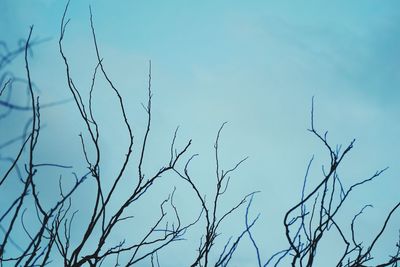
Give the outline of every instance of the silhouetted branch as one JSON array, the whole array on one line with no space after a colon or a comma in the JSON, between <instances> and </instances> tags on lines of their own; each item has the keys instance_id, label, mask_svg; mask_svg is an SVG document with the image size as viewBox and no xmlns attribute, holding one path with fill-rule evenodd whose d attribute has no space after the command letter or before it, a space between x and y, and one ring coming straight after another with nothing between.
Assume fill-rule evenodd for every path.
<instances>
[{"instance_id":1,"label":"silhouetted branch","mask_svg":"<svg viewBox=\"0 0 400 267\"><path fill-rule=\"evenodd\" d=\"M40 104L39 91L33 80L30 63L33 52L32 47L45 40L34 40L32 25L26 40L20 40L17 49L10 49L5 42L0 41L0 122L14 121L13 114L24 114L24 122L17 122L22 131L10 136L1 135L0 152L7 151L0 158L2 165L0 180L0 189L7 191L5 203L0 209L0 266L43 266L61 264L67 267L92 266L133 266L146 261L153 267L160 267L164 248L187 241L189 229L197 227L201 230L197 250L188 264L193 267L227 266L231 263L244 239L248 238L256 264L260 267L277 266L289 259L292 266L315 266L321 242L330 230L342 245L339 258L334 260L337 267L364 267L374 259L377 266L397 267L400 262L400 234L393 253L384 260L374 258L374 250L400 206L400 202L394 205L382 220L382 224L369 242L364 241L359 234L359 218L371 204L365 205L345 223L337 218L353 191L379 177L387 168L375 172L371 176L350 185L343 184L338 171L354 146L355 139L346 146L333 146L328 139L328 132L322 133L316 129L314 117L314 98L312 99L310 133L318 140L329 155L329 163L323 167L320 180L311 188L309 182L314 156L309 160L303 180L300 199L285 213L283 221L288 246L264 259L259 238L254 227L260 217L259 213L251 219L250 212L256 191L236 197L228 206L223 205L230 188L231 176L249 157L243 157L226 169L221 162L220 141L226 122L218 129L214 143L214 178L211 182L213 192L206 194L199 187L190 167L198 154L189 155L193 140L180 144L178 138L178 126L174 132L166 156L160 165L148 164L154 155L149 150L153 135L153 120L152 61L149 62L146 98L143 105L145 120L143 137L134 139L134 129L129 119L127 106L122 91L116 85L104 59L97 38L92 8L89 6L89 21L94 55L89 88L85 89L72 74L73 66L64 45L67 37L67 27L70 21L67 17L70 1L68 1L62 14L57 48L65 71L67 90L71 95L71 99ZM42 144L42 133L46 120L45 108L49 108L73 101L74 109L67 112L75 112L82 123L77 141L81 147L79 167L54 159L45 159L37 152ZM126 142L121 160L110 168L103 139L108 133L94 108L99 76L104 79L106 88L113 94L106 109L116 108L119 113L114 119L122 124ZM192 218L186 219L174 197L181 192L177 179L191 189L184 196L194 198L197 204L189 208L199 212ZM224 226L243 206L244 212L244 227L236 234L224 232ZM25 78L21 78L6 69L18 56L23 54ZM143 222L140 216L145 209L156 212L150 223ZM145 198L161 194L160 202L152 206ZM15 88L21 87L27 95L15 101ZM132 233L128 236L118 237L122 227L130 227ZM168 185L165 191L156 191L156 185L162 180ZM90 190L79 191L85 180L90 180ZM38 179L53 179L53 171L58 171L54 181ZM68 182L64 182L65 174L69 169ZM139 228L144 230L139 234L134 231ZM81 167L87 167L84 171L76 171ZM79 209L83 201L86 209ZM228 234L224 241L222 234ZM64 122L63 127L71 127Z\"/></svg>"},{"instance_id":2,"label":"silhouetted branch","mask_svg":"<svg viewBox=\"0 0 400 267\"><path fill-rule=\"evenodd\" d=\"M305 188L308 175L312 160L309 163L304 180L301 197L301 201L286 212L284 219L284 224L286 231L286 236L289 243L292 256L291 266L313 266L315 257L317 256L317 249L324 235L333 226L345 244L344 253L338 261L337 266L363 266L364 263L372 259L371 252L375 244L379 239L386 228L388 222L393 213L398 209L400 203L396 205L389 213L381 229L376 235L370 245L366 246L361 242L357 242L355 238L355 222L357 218L365 209L372 205L365 205L363 209L353 217L350 226L351 238L346 237L343 227L334 219L352 191L360 186L372 181L383 173L387 168L375 172L372 176L352 185L346 190L341 183L337 170L344 158L353 147L354 139L341 153L339 145L335 151L327 140L327 132L323 135L319 134L314 125L314 100L311 111L311 128L309 131L320 140L328 151L330 158L329 172L323 168L323 177L320 183L312 189L310 193L305 194ZM307 204L314 199L311 212L306 212ZM297 223L298 225L294 234L290 234ZM298 215L292 215L296 212L301 213ZM336 189L339 185L339 191Z\"/></svg>"}]
</instances>

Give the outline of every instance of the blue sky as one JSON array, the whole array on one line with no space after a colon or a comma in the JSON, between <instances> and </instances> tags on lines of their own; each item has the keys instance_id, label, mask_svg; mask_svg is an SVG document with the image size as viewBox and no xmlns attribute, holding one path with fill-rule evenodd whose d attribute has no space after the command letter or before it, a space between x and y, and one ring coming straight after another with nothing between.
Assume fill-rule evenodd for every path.
<instances>
[{"instance_id":1,"label":"blue sky","mask_svg":"<svg viewBox=\"0 0 400 267\"><path fill-rule=\"evenodd\" d=\"M328 155L319 142L308 132L311 98L315 97L316 127L322 131L329 130L329 140L334 144L346 144L356 137L356 145L340 172L348 182L357 181L387 166L391 167L380 179L361 189L362 194L355 193L353 203L343 216L349 216L365 204L371 203L375 205L363 218L362 233L375 232L382 221L382 216L398 199L400 166L398 156L400 129L400 66L400 3L395 1L268 1L84 1L74 0L67 15L71 20L66 36L66 50L71 62L73 74L81 88L88 88L93 67L96 63L90 32L88 4L92 5L96 30L105 65L124 98L128 108L128 113L138 137L143 133L144 112L139 104L145 101L148 61L152 61L153 71L154 117L149 149L151 155L145 163L146 168L150 169L169 155L168 147L175 127L180 125L179 144L190 138L194 140L191 153L199 153L200 157L193 168L199 179L199 183L207 192L213 184L213 144L216 133L222 122L229 121L221 140L221 154L223 164L228 167L244 156L249 156L249 160L236 172L226 202L230 203L240 195L256 190L261 191L254 200L253 211L262 215L255 229L264 258L285 246L282 219L285 211L299 199L303 175L309 159L314 153L313 180L318 181L322 164L327 163ZM68 98L62 62L58 54L57 41L64 2L51 0L23 1L0 1L0 31L11 46L28 33L28 25L35 24L34 36L52 39L36 48L32 64L33 77L40 89L42 103ZM78 118L73 112L73 105L69 104L43 114L47 126L43 134L41 156L68 162L79 170L85 167L75 155L80 152ZM119 114L109 108L112 95L100 87L95 108L104 125L104 148L109 156L104 164L105 172L111 173L123 156L126 136L115 119ZM245 242L236 260L242 267L245 262L252 266L254 259L250 245ZM178 203L184 211L191 208L183 191ZM388 237L379 252L386 252L392 248L395 240ZM389 229L394 233L400 221L398 214L392 221ZM238 224L243 223L243 212L232 219ZM14 71L23 74L23 70L17 66ZM65 151L66 142L70 150Z\"/></svg>"}]
</instances>

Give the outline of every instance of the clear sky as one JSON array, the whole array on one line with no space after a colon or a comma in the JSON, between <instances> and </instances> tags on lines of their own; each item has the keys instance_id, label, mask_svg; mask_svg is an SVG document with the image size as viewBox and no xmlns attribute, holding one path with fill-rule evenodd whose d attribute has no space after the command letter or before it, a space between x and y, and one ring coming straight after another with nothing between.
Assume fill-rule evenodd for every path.
<instances>
[{"instance_id":1,"label":"clear sky","mask_svg":"<svg viewBox=\"0 0 400 267\"><path fill-rule=\"evenodd\" d=\"M214 186L213 144L217 130L224 121L228 121L221 139L221 162L227 168L246 155L250 157L232 177L230 191L225 200L228 205L240 196L256 190L262 191L255 197L252 212L262 214L254 230L264 259L286 246L282 222L285 211L299 200L303 178L309 158L315 154L310 180L315 182L321 179L321 164L328 164L328 155L320 142L308 132L310 120L311 98L315 96L315 125L323 132L329 130L328 139L333 144L347 144L356 137L355 147L339 171L347 186L372 174L377 170L389 166L388 170L379 180L358 189L341 218L353 216L364 204L375 204L361 219L360 235L369 238L368 233L376 232L383 221L383 216L398 200L400 166L398 151L400 147L400 1L216 1L104 1L72 0L68 16L71 20L66 34L65 46L77 84L86 91L91 81L91 74L96 62L90 30L88 5L92 6L97 35L105 66L124 98L138 143L143 135L145 114L140 104L146 100L148 61L152 60L153 124L149 146L149 156L144 163L147 170L155 170L160 162L169 156L168 147L176 125L180 126L178 145L183 146L188 139L193 139L192 153L200 154L192 169L205 192ZM12 46L27 35L29 25L34 24L34 37L51 39L35 48L32 63L32 76L39 88L42 103L69 98L63 66L57 44L64 1L46 0L1 0L0 5L0 38ZM55 159L73 165L76 170L84 170L78 134L81 130L72 103L43 112L43 119L47 126L42 135L41 157ZM112 108L115 99L100 81L95 109L103 124L103 145L107 155L104 161L104 172L111 174L122 158L127 137L117 119L120 113ZM378 247L378 253L389 254L393 251L400 219L398 213L389 224L389 234ZM246 240L235 259L237 266L255 266L254 251ZM186 188L177 195L177 205L189 214L195 202L187 200ZM243 209L225 229L237 233L236 225L243 225ZM164 266L174 266L174 259L164 255ZM167 183L168 190L158 189L160 194L167 194L174 186ZM23 75L23 69L15 66L14 71Z\"/></svg>"}]
</instances>

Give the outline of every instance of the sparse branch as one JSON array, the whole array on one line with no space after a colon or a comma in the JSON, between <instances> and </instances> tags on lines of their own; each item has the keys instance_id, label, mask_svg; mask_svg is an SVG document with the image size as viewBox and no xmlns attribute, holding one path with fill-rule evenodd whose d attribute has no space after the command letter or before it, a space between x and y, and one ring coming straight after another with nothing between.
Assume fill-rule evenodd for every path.
<instances>
[{"instance_id":1,"label":"sparse branch","mask_svg":"<svg viewBox=\"0 0 400 267\"><path fill-rule=\"evenodd\" d=\"M355 221L360 214L371 205L365 205L363 209L353 217L350 226L351 238L347 237L343 228L335 219L337 215L353 190L373 180L381 175L387 168L377 171L370 177L350 185L346 191L342 185L337 171L342 161L353 147L354 139L341 153L339 145L335 151L326 139L327 134L322 135L315 129L314 122L314 102L313 100L311 112L311 127L310 132L319 139L328 150L330 157L329 172L323 172L323 177L319 183L312 189L310 193L305 194L305 186L312 160L309 163L304 180L301 198L299 202L287 211L284 218L284 224L286 232L286 236L289 243L292 254L291 266L313 266L317 251L318 246L326 232L333 226L342 240L345 246L342 257L338 261L337 266L361 266L372 258L371 251L375 244L383 233L390 218L400 205L399 203L390 211L381 229L377 234L371 244L366 248L363 242L357 242L355 236ZM312 206L311 212L306 212L307 207L314 198ZM297 229L293 234L291 231L297 224ZM318 219L314 220L316 213ZM301 213L298 215L292 215L296 213Z\"/></svg>"},{"instance_id":2,"label":"sparse branch","mask_svg":"<svg viewBox=\"0 0 400 267\"><path fill-rule=\"evenodd\" d=\"M143 137L136 138L130 112L130 103L126 103L124 87L118 86L107 63L107 55L102 53L95 26L94 14L89 6L88 23L93 44L87 60L92 60L85 86L84 78L74 75L71 55L66 48L70 1L68 0L62 13L58 41L58 51L65 74L65 87L71 98L41 103L40 83L34 82L36 72L31 69L33 48L44 41L34 38L31 25L27 39L21 39L16 49L9 48L6 42L0 41L0 120L5 126L18 124L17 133L12 132L14 128L0 130L0 191L6 193L0 209L0 266L47 266L59 264L69 267L134 266L147 263L154 267L162 267L163 252L177 244L187 247L187 239L192 238L199 244L186 264L192 267L231 266L243 243L249 246L256 266L261 267L284 265L311 267L317 265L321 244L332 234L340 244L338 259L331 261L338 267L360 267L369 265L397 267L400 262L400 236L388 258L378 260L374 254L400 206L397 199L394 205L381 219L381 224L368 242L361 236L359 218L366 215L369 201L358 207L359 212L350 216L340 216L353 192L370 183L374 183L388 168L381 169L366 178L351 183L342 173L342 166L356 143L354 138L346 145L334 145L328 139L328 132L320 132L316 126L314 102L312 97L309 132L319 143L329 157L317 181L313 176L314 154L308 162L298 201L284 213L283 223L287 244L278 252L264 251L260 242L267 242L257 235L256 223L260 220L260 212L253 216L250 211L256 207L253 202L256 191L247 194L239 193L230 198L234 174L249 157L240 158L227 167L222 159L221 138L227 122L222 123L210 148L214 162L211 166L204 166L199 173L194 171L193 164L200 164L199 155L192 151L192 139L182 142L178 136L178 126L171 137L170 145L164 152L151 144L153 138L160 134L155 132L154 121L152 62L149 61L144 107ZM62 130L71 129L79 134L72 140L60 142L55 136L43 135L52 107L69 103L67 114L77 115L80 123L59 119ZM237 232L227 232L225 226L235 221L231 217L243 211L244 223ZM120 128L113 129L100 117L114 108L117 112L112 119L120 123ZM98 96L104 91L98 89L110 90L111 96L100 114L97 106ZM109 151L117 141L115 131L122 132L125 146L115 155ZM12 67L18 57L23 55L23 78ZM62 148L53 156L46 149L56 144ZM154 158L165 155L160 164L156 165ZM212 177L204 177L206 170L211 167ZM149 213L153 216L147 224L144 219ZM269 172L263 168L262 173L268 179ZM200 186L199 178L204 179L205 188ZM81 148L77 153L74 149L74 142ZM14 93L21 88L25 95ZM16 113L24 116L21 123ZM262 227L269 229L268 220ZM73 164L69 162L68 156L73 158Z\"/></svg>"}]
</instances>

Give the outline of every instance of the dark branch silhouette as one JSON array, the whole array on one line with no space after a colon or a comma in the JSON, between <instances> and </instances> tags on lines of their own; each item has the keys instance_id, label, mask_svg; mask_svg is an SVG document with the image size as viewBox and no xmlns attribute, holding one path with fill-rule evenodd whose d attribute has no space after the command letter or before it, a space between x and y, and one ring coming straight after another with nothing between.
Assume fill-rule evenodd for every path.
<instances>
[{"instance_id":1,"label":"dark branch silhouette","mask_svg":"<svg viewBox=\"0 0 400 267\"><path fill-rule=\"evenodd\" d=\"M284 214L283 225L288 246L277 252L262 251L259 238L255 233L254 228L261 214L252 217L251 212L257 191L237 196L236 201L223 209L233 173L249 158L244 157L227 168L221 164L220 138L226 122L218 129L214 144L215 174L212 193L207 195L200 188L190 166L199 155L191 152L192 139L179 146L177 127L173 134L170 146L163 164L150 166L150 170L144 167L151 160L152 154L148 147L153 132L152 89L152 66L150 60L148 72L147 98L143 107L145 111L145 130L142 136L134 135L135 130L130 121L123 94L117 86L107 68L96 33L93 12L89 8L89 22L95 54L89 90L85 91L72 74L73 66L64 45L67 39L69 0L61 17L58 51L65 71L65 82L72 99L41 104L39 86L34 84L30 64L34 48L45 40L34 40L34 26L30 27L27 39L20 41L17 48L11 50L5 42L0 42L0 123L14 119L14 114L24 114L26 120L16 122L23 129L12 136L1 135L0 150L1 171L0 176L0 190L6 191L4 205L0 207L0 266L41 266L62 264L66 266L132 266L145 262L153 266L162 267L161 251L177 242L185 242L192 227L202 230L196 237L199 245L191 250L196 254L187 264L192 267L221 266L230 266L240 244L246 238L252 250L256 266L279 266L290 262L291 266L315 266L321 242L330 230L343 244L341 256L332 263L338 267L370 266L371 259L380 262L375 265L396 267L400 261L400 236L391 253L387 259L374 259L374 249L381 240L400 204L395 204L382 220L382 224L369 243L357 235L358 219L373 205L365 204L346 222L337 219L352 192L382 175L387 168L377 171L370 176L347 187L343 184L338 171L349 155L355 143L354 139L342 150L340 146L333 148L327 138L327 131L323 135L316 129L314 119L314 99L312 103L310 133L319 140L329 156L329 163L323 168L319 183L309 189L308 180L314 157L308 163L299 200ZM42 121L43 110L71 102L83 126L77 139L81 147L82 164L87 169L82 172L67 162L57 162L47 161L38 156L38 148L42 143L41 134L44 129ZM114 166L114 176L104 173L106 152L102 142L104 132L101 121L93 106L96 100L94 94L100 76L104 79L108 88L114 97L107 108L114 108L120 113L116 119L122 123L127 143L119 163ZM181 188L177 185L182 183L190 189L186 196L194 199L198 205L192 208L199 212L192 218L186 219L175 200ZM173 177L168 181L173 189L167 189L163 199L154 207L142 202L154 193L156 187L167 175ZM243 211L243 229L238 233L227 233L224 228L233 214ZM19 56L24 57L24 77L19 77L6 70ZM56 188L47 188L39 181L47 178L50 169L60 172ZM158 212L151 223L145 224L134 220L145 208ZM140 234L132 233L121 239L115 236L122 227L129 229L143 228ZM27 90L25 98L17 102L12 98L15 88ZM84 212L75 208L74 203L83 201L90 209ZM56 191L56 197L50 200L41 193L46 190ZM88 185L94 190L82 196L78 189ZM130 194L119 194L124 189ZM231 235L224 239L222 233Z\"/></svg>"}]
</instances>

